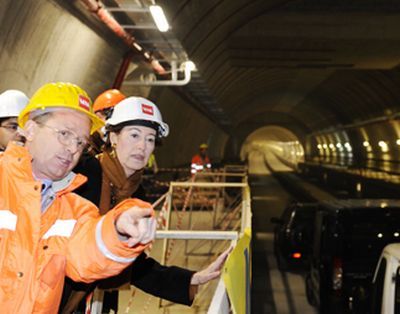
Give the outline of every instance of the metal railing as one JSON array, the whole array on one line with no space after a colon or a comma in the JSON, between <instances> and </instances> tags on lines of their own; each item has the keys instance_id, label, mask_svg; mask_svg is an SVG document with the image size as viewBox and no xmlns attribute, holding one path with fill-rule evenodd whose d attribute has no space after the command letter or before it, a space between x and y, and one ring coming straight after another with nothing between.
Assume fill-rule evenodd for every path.
<instances>
[{"instance_id":1,"label":"metal railing","mask_svg":"<svg viewBox=\"0 0 400 314\"><path fill-rule=\"evenodd\" d=\"M171 182L168 193L162 196L162 200L156 201L159 207L163 201L159 222L165 229L157 231L156 238L163 240L161 264L167 264L173 252L174 241L185 240L185 256L202 256L207 255L211 258L219 253L215 251L217 241L229 241L232 245L242 236L246 228L251 228L251 206L250 191L247 181L247 173L238 171L234 172L218 171L220 172L198 173L187 182ZM210 302L208 313L231 313L227 292L224 282L221 278ZM209 214L211 219L207 230L197 230L193 218L194 213ZM200 248L208 243L208 253L196 253ZM186 243L190 240L198 240L197 244L190 246ZM236 180L239 182L227 182L226 180ZM244 273L249 270L243 269ZM161 301L159 306L163 306ZM246 168L237 168L243 170Z\"/></svg>"}]
</instances>

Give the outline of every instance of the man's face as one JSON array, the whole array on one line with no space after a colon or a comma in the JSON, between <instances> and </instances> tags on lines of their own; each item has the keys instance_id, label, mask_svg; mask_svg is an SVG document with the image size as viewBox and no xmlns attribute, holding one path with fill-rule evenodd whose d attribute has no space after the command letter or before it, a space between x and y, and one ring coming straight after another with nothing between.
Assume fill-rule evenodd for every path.
<instances>
[{"instance_id":1,"label":"man's face","mask_svg":"<svg viewBox=\"0 0 400 314\"><path fill-rule=\"evenodd\" d=\"M26 146L32 156L32 166L34 175L40 179L60 180L66 176L76 165L82 153L84 146L82 143L87 142L90 132L91 123L88 117L84 114L77 111L60 109L60 111L56 111L51 113L48 119L38 122L31 120L28 121L25 127L26 141Z\"/></svg>"},{"instance_id":2,"label":"man's face","mask_svg":"<svg viewBox=\"0 0 400 314\"><path fill-rule=\"evenodd\" d=\"M205 148L201 148L200 150L200 154L203 158L204 157L207 155L207 149Z\"/></svg>"},{"instance_id":3,"label":"man's face","mask_svg":"<svg viewBox=\"0 0 400 314\"><path fill-rule=\"evenodd\" d=\"M13 140L19 140L22 138L18 135L17 130L18 126L16 117L10 117L10 118L3 120L0 124L0 149L4 151L6 147L9 142Z\"/></svg>"}]
</instances>

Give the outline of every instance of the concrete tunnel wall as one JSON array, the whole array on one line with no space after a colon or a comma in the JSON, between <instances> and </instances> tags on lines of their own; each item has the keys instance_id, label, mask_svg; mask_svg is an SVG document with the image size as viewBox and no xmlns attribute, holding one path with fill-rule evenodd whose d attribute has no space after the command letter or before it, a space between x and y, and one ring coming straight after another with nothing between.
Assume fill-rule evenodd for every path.
<instances>
[{"instance_id":1,"label":"concrete tunnel wall","mask_svg":"<svg viewBox=\"0 0 400 314\"><path fill-rule=\"evenodd\" d=\"M103 38L83 21L72 14L66 8L69 4L61 5L54 1L48 0L2 0L0 4L0 44L1 48L0 61L0 72L2 79L0 83L0 92L9 89L19 89L23 91L30 97L39 87L48 82L59 81L68 81L83 87L93 99L104 90L111 87L127 48L122 44L114 44L120 39L110 38ZM151 90L140 88L132 89L126 89L122 85L122 90L130 95L136 95L150 98L159 106L164 118L170 126L171 130L170 136L165 140L163 146L156 150L157 159L160 167L170 167L189 164L193 154L197 153L199 144L205 142L209 144L209 152L212 159L217 162L223 158L224 147L227 141L227 135L212 122L197 110L193 108L169 88L162 88L158 87Z\"/></svg>"},{"instance_id":2,"label":"concrete tunnel wall","mask_svg":"<svg viewBox=\"0 0 400 314\"><path fill-rule=\"evenodd\" d=\"M93 97L106 86L110 86L117 71L120 60L123 54L123 49L111 49L106 41L100 37L76 18L52 1L40 0L36 1L10 0L2 0L0 4L0 43L1 47L0 64L1 77L0 86L1 90L12 88L22 89L29 97L39 87L45 83L53 81L69 81L81 86Z\"/></svg>"}]
</instances>

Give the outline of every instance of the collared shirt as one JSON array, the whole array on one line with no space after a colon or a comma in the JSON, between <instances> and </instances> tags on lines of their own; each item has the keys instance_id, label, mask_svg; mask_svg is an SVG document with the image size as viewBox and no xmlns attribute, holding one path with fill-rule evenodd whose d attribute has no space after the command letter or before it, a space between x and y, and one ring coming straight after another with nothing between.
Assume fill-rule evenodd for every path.
<instances>
[{"instance_id":1,"label":"collared shirt","mask_svg":"<svg viewBox=\"0 0 400 314\"><path fill-rule=\"evenodd\" d=\"M42 183L41 196L41 209L42 215L55 199L55 193L53 189L52 190L53 181L48 179L40 179L41 183Z\"/></svg>"}]
</instances>

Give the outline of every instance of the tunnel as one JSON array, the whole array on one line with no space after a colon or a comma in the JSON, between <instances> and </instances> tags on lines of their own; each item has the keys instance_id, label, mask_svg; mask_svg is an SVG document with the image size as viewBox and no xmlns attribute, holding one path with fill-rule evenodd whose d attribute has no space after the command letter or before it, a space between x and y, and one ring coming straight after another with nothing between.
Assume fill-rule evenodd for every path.
<instances>
[{"instance_id":1,"label":"tunnel","mask_svg":"<svg viewBox=\"0 0 400 314\"><path fill-rule=\"evenodd\" d=\"M240 271L229 269L243 275L241 290L229 281L228 269L211 289L200 289L207 300L196 299L191 307L180 307L161 299L147 299L145 294L137 296L141 309L151 306L149 313L324 313L396 313L397 300L388 310L375 282L378 278L374 271L386 244L399 242L395 209L400 190L400 3L393 0L202 0L1 0L0 5L0 93L10 90L20 90L31 100L39 88L52 82L65 82L75 84L84 90L91 104L106 90L115 88L127 96L143 97L156 105L169 129L168 136L156 141L154 173L143 169L143 186L163 228L203 227L206 217L214 223L210 230L237 231L237 237L227 233L224 241L236 244L251 229L251 240L245 249L246 259ZM357 277L367 278L368 286L348 279L357 271L338 252L325 267L333 271L323 282L339 282L340 288L329 296L321 296L313 284L317 277L313 263L321 262L310 250L306 267L289 271L289 263L282 263L277 253L277 229L295 216L294 209L315 211L311 203L318 207L314 218L301 233L292 234L286 243L304 239L316 223L330 222L321 229L348 236L340 247L354 246L350 251L362 250L353 243L361 230L374 232L374 240L364 251L376 250L359 263L359 269L370 267ZM183 263L197 269L205 255L210 261L223 251L215 244L220 240L194 239L196 232L188 232L186 241L160 231L157 250L165 250L157 259L168 264L168 255L175 243L187 254ZM369 215L347 214L345 222L357 218L351 232L346 223L335 229L343 217L331 214L354 208L380 208L385 215L363 221ZM135 289L127 287L119 312L132 313ZM198 166L193 158L206 147L208 160ZM163 29L151 14L160 9L166 21ZM62 141L79 145L83 137L73 133L70 139ZM304 242L315 243L324 237L321 230ZM0 196L0 211L9 211L5 196ZM197 252L201 241L208 241L209 250ZM15 127L4 124L0 116L0 132ZM8 229L0 223L0 241ZM303 259L298 251L291 253L290 258ZM219 296L218 311L211 299ZM383 232L384 226L390 226L390 237ZM0 278L0 306L4 288ZM376 303L358 309L367 300ZM336 301L344 309L334 312ZM394 223L378 223L390 217ZM96 193L96 200L105 191L100 189ZM296 223L292 222L284 230L288 230ZM81 169L90 169L87 162ZM19 132L25 128L20 122ZM113 191L110 198L118 198ZM218 288L224 285L220 296ZM207 171L215 174L208 178Z\"/></svg>"}]
</instances>

